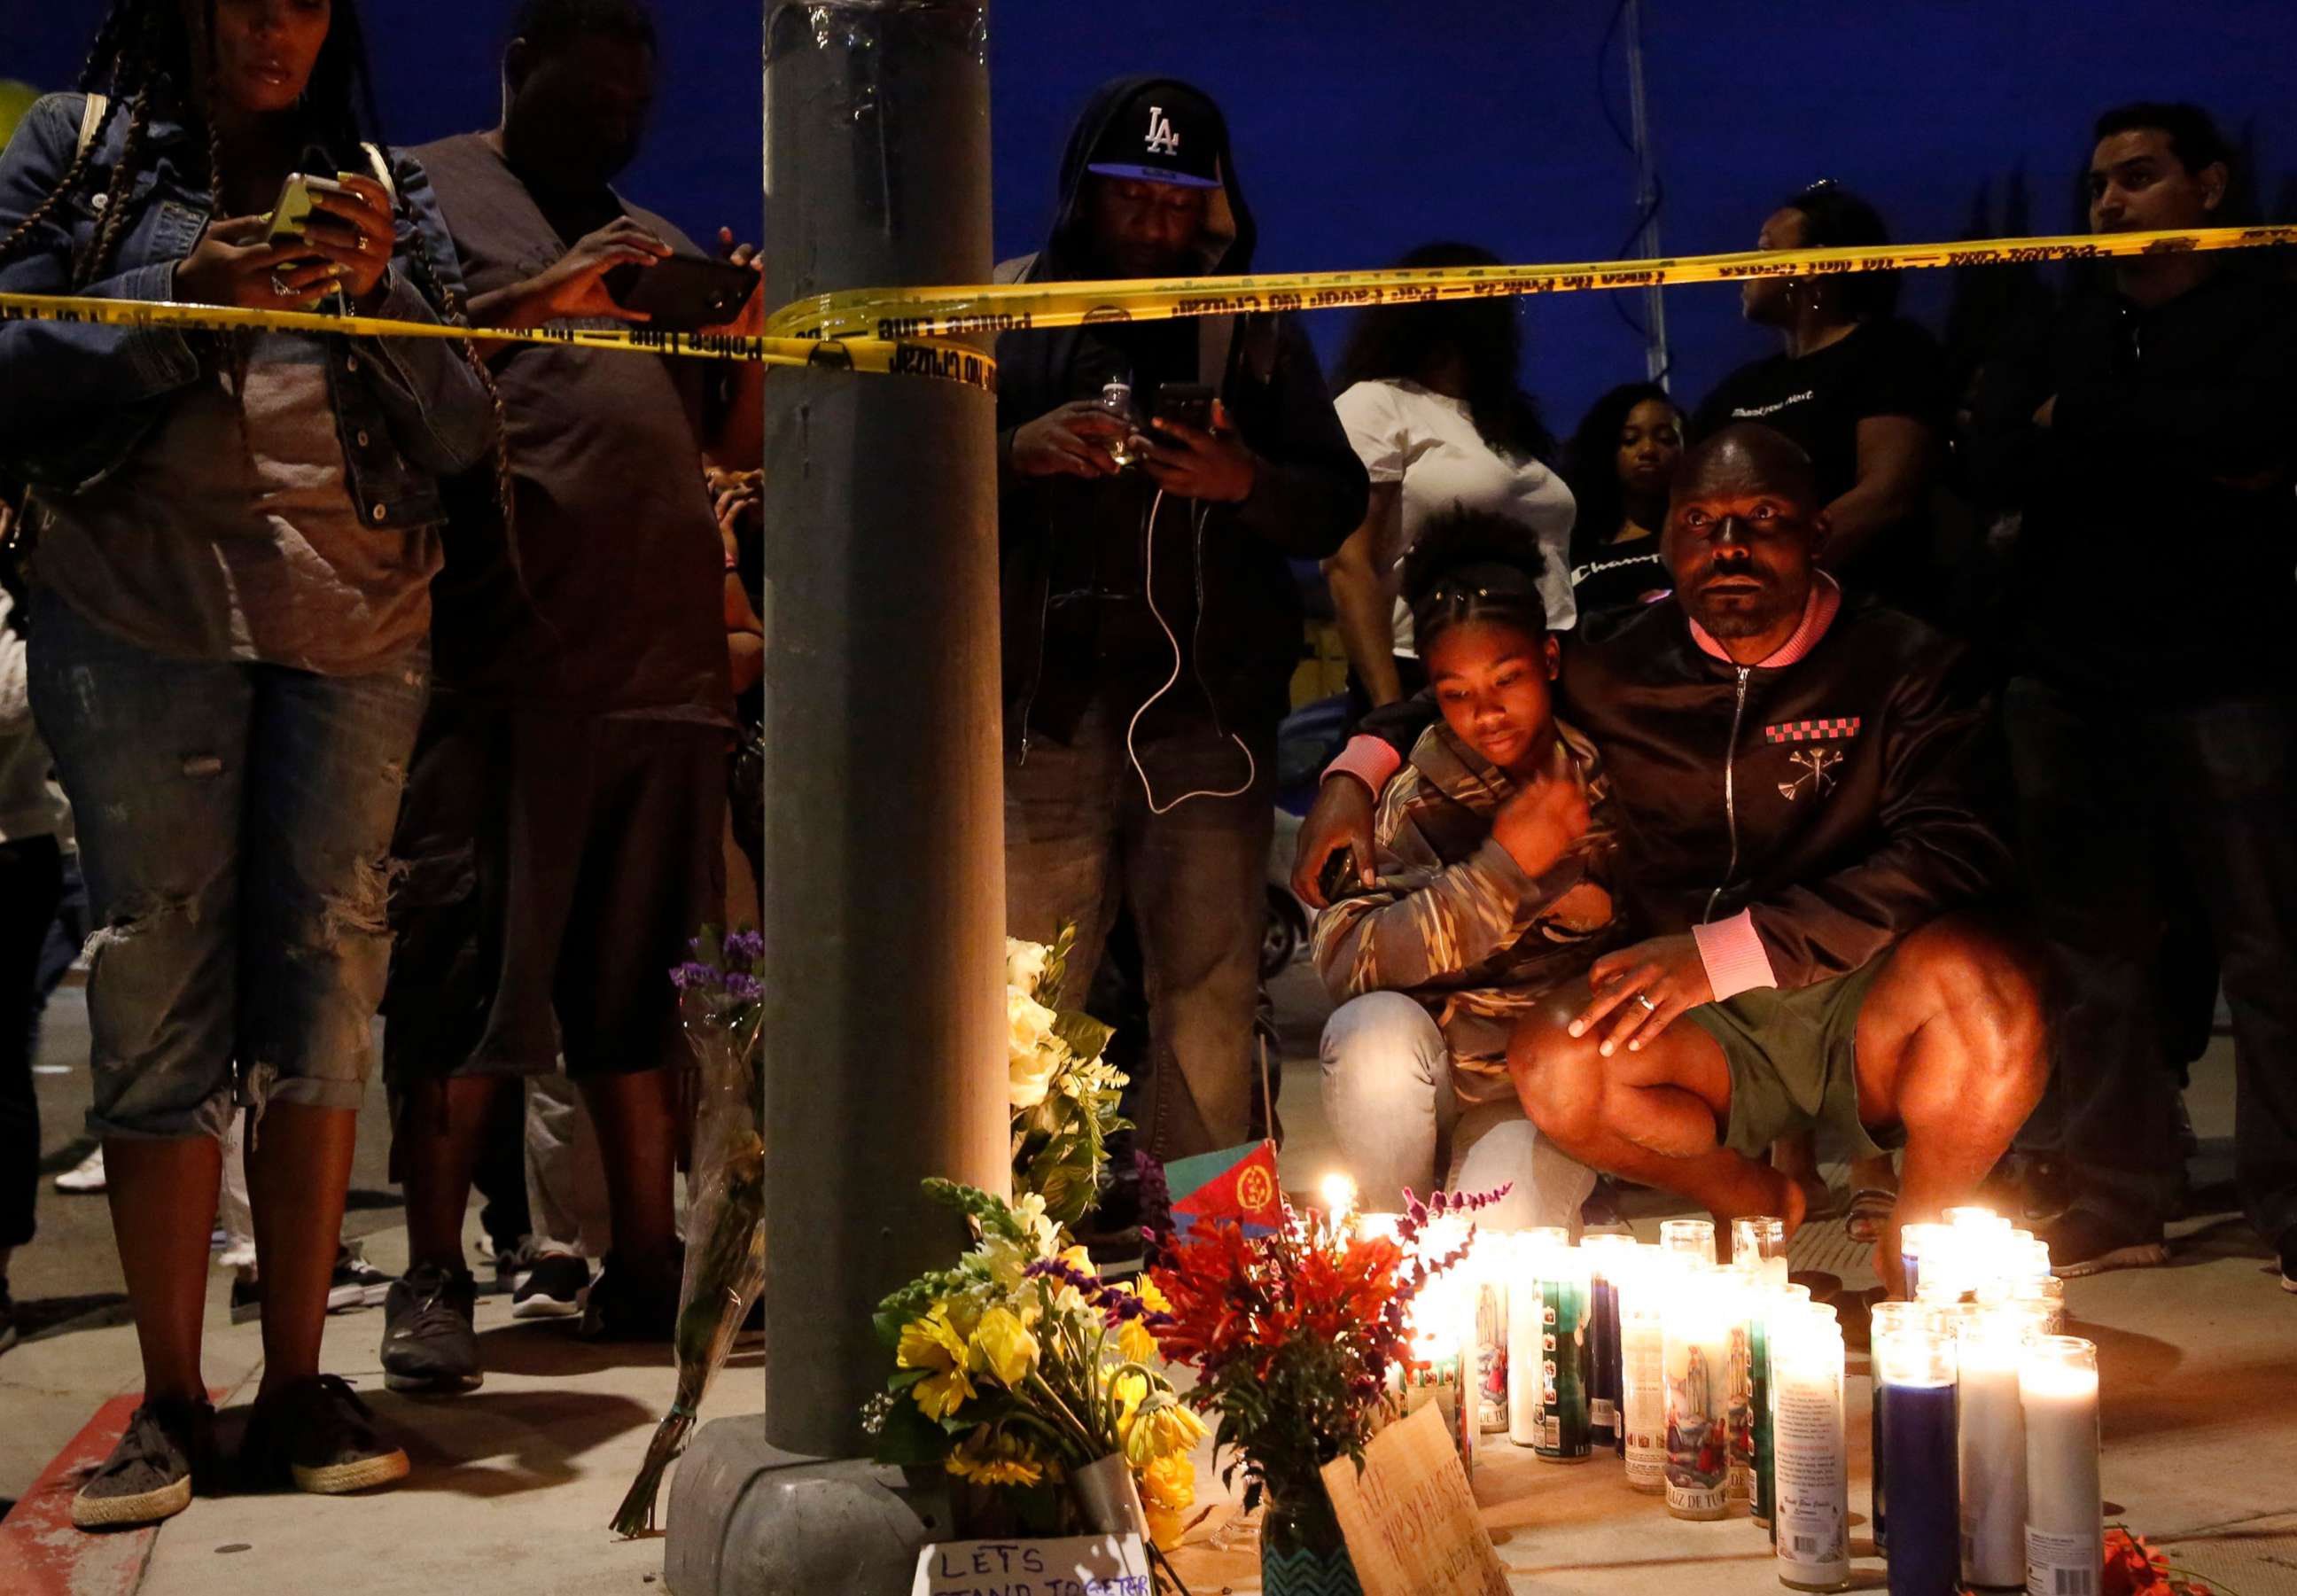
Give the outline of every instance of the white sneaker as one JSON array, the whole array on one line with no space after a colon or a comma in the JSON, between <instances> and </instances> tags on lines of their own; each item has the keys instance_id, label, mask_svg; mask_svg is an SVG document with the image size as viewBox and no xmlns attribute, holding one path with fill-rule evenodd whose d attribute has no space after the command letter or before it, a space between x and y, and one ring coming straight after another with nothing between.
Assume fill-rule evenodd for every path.
<instances>
[{"instance_id":1,"label":"white sneaker","mask_svg":"<svg viewBox=\"0 0 2297 1596\"><path fill-rule=\"evenodd\" d=\"M79 1194L103 1193L107 1188L103 1153L100 1145L71 1170L58 1175L54 1183L56 1189L62 1192Z\"/></svg>"}]
</instances>

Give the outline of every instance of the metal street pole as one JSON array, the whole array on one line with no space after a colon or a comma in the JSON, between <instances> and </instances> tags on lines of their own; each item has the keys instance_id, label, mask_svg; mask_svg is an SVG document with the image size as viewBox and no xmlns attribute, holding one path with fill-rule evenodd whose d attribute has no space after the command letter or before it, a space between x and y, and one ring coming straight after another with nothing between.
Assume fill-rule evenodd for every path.
<instances>
[{"instance_id":1,"label":"metal street pole","mask_svg":"<svg viewBox=\"0 0 2297 1596\"><path fill-rule=\"evenodd\" d=\"M851 1461L867 1452L860 1407L888 1373L869 1316L881 1295L961 1250L961 1221L923 1202L918 1182L934 1174L1004 1190L1009 1176L1002 960L1004 915L993 399L950 382L808 369L769 376L764 481L767 769L762 926L766 944L764 1417L705 1426L675 1481L666 1571L677 1594L799 1588L817 1570L836 1570L836 1589L866 1589L903 1560L933 1512L904 1493L901 1476ZM770 305L840 288L984 282L991 262L985 6L978 0L769 0L765 19L764 287Z\"/></svg>"},{"instance_id":2,"label":"metal street pole","mask_svg":"<svg viewBox=\"0 0 2297 1596\"><path fill-rule=\"evenodd\" d=\"M1624 0L1626 12L1624 24L1631 105L1631 124L1637 178L1636 202L1642 221L1635 245L1636 259L1657 259L1661 252L1657 216L1659 187L1649 134L1645 93L1641 0ZM1662 288L1655 284L1644 289L1647 374L1650 381L1667 385L1670 363Z\"/></svg>"}]
</instances>

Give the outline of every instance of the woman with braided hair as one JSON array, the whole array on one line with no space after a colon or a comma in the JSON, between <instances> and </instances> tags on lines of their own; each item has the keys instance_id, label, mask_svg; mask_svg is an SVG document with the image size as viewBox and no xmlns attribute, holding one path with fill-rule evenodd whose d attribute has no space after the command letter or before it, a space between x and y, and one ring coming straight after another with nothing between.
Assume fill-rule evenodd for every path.
<instances>
[{"instance_id":1,"label":"woman with braided hair","mask_svg":"<svg viewBox=\"0 0 2297 1596\"><path fill-rule=\"evenodd\" d=\"M98 931L88 992L95 1076L88 1128L104 1145L111 1208L144 1363L144 1405L72 1506L84 1529L154 1522L181 1510L210 1472L212 1420L199 1363L209 1236L226 1132L240 1103L252 1111L246 1164L263 1289L264 1366L240 1474L332 1494L395 1481L408 1464L342 1380L318 1374L320 1339L389 944L384 913L391 830L428 681L429 581L440 564L440 481L486 461L498 432L490 387L466 346L271 331L193 336L171 328L0 324L0 473L30 483L30 695L76 811ZM79 93L41 100L0 158L0 290L443 320L456 318L459 283L420 167L377 147L353 0L116 0L103 24ZM316 180L307 230L275 241L268 211L291 174Z\"/></svg>"},{"instance_id":2,"label":"woman with braided hair","mask_svg":"<svg viewBox=\"0 0 2297 1596\"><path fill-rule=\"evenodd\" d=\"M1350 870L1351 888L1318 918L1313 957L1338 1008L1321 1044L1325 1108L1367 1203L1387 1205L1401 1189L1511 1187L1497 1224L1577 1226L1594 1174L1534 1132L1507 1077L1507 1045L1515 1024L1621 939L1610 889L1614 844L1608 784L1592 745L1554 714L1552 694L1560 655L1548 610L1556 573L1535 531L1511 515L1457 506L1429 518L1402 563L1402 588L1441 719L1421 734L1379 804L1371 871Z\"/></svg>"}]
</instances>

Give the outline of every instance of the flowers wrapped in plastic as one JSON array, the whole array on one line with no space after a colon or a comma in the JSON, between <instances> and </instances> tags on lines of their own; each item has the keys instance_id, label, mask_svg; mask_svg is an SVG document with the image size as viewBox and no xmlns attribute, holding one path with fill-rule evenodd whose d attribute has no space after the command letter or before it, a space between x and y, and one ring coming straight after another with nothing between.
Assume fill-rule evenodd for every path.
<instances>
[{"instance_id":1,"label":"flowers wrapped in plastic","mask_svg":"<svg viewBox=\"0 0 2297 1596\"><path fill-rule=\"evenodd\" d=\"M894 1372L865 1416L881 1462L942 1468L952 1477L993 1490L1022 1532L1046 1534L1137 1528L1161 1548L1177 1544L1183 1512L1195 1500L1190 1452L1206 1432L1154 1362L1163 1297L1152 1287L1102 1284L1081 1247L1067 1247L1042 1198L1033 1194L1010 1204L976 1189L929 1180L926 1194L968 1214L979 1238L952 1268L926 1274L884 1299L874 1320L877 1337L893 1356Z\"/></svg>"},{"instance_id":2,"label":"flowers wrapped in plastic","mask_svg":"<svg viewBox=\"0 0 2297 1596\"><path fill-rule=\"evenodd\" d=\"M1066 927L1051 946L1008 939L1006 957L1009 1079L1015 1192L1041 1197L1048 1216L1062 1226L1075 1226L1099 1198L1107 1139L1126 1124L1116 1111L1126 1077L1101 1058L1113 1030L1083 1012L1055 1008L1074 940L1074 927Z\"/></svg>"},{"instance_id":3,"label":"flowers wrapped in plastic","mask_svg":"<svg viewBox=\"0 0 2297 1596\"><path fill-rule=\"evenodd\" d=\"M680 991L680 1016L699 1071L687 1219L687 1250L675 1340L678 1382L673 1406L658 1425L638 1475L612 1522L616 1533L634 1536L651 1526L659 1487L669 1465L683 1450L704 1394L726 1360L739 1328L762 1291L764 1275L762 1218L764 1150L762 1137L762 935L753 930L720 936L712 928L693 942L694 958L671 973Z\"/></svg>"}]
</instances>

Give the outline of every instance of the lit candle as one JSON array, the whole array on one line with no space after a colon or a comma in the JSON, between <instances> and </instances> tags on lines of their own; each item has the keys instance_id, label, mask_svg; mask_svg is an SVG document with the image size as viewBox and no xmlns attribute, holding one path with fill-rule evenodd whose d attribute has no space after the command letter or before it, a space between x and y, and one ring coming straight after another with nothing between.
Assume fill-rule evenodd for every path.
<instances>
[{"instance_id":1,"label":"lit candle","mask_svg":"<svg viewBox=\"0 0 2297 1596\"><path fill-rule=\"evenodd\" d=\"M1944 1210L1941 1216L1944 1222L1950 1226L1969 1229L1987 1229L1999 1225L2006 1230L2010 1222L1998 1216L1991 1207L1977 1205L1949 1207Z\"/></svg>"},{"instance_id":2,"label":"lit candle","mask_svg":"<svg viewBox=\"0 0 2297 1596\"><path fill-rule=\"evenodd\" d=\"M1599 1234L1587 1236L1580 1245L1590 1267L1590 1313L1587 1373L1591 1445L1597 1449L1611 1449L1624 1456L1623 1426L1618 1410L1622 1394L1619 1301L1619 1284L1632 1264L1638 1245L1631 1235Z\"/></svg>"},{"instance_id":3,"label":"lit candle","mask_svg":"<svg viewBox=\"0 0 2297 1596\"><path fill-rule=\"evenodd\" d=\"M1871 1405L1870 1442L1871 1518L1877 1549L1887 1552L1889 1542L1885 1488L1887 1457L1884 1444L1885 1422L1882 1406L1883 1384L1875 1351L1884 1337L1922 1323L1916 1304L1888 1301L1875 1304L1870 1309L1869 1330Z\"/></svg>"},{"instance_id":4,"label":"lit candle","mask_svg":"<svg viewBox=\"0 0 2297 1596\"><path fill-rule=\"evenodd\" d=\"M1755 1489L1750 1512L1756 1523L1768 1526L1774 1523L1775 1497L1774 1391L1772 1343L1776 1329L1809 1305L1810 1293L1806 1286L1786 1285L1768 1287L1758 1299L1757 1311L1749 1317L1752 1356Z\"/></svg>"},{"instance_id":5,"label":"lit candle","mask_svg":"<svg viewBox=\"0 0 2297 1596\"><path fill-rule=\"evenodd\" d=\"M1775 1538L1781 1584L1801 1592L1832 1592L1847 1588L1849 1580L1848 1475L1844 1399L1844 1350L1841 1334L1832 1311L1777 1298L1766 1326L1774 1407L1776 1469Z\"/></svg>"},{"instance_id":6,"label":"lit candle","mask_svg":"<svg viewBox=\"0 0 2297 1596\"><path fill-rule=\"evenodd\" d=\"M1783 1219L1766 1215L1737 1218L1732 1222L1732 1261L1734 1265L1750 1267L1764 1282L1784 1286L1788 1277L1787 1241Z\"/></svg>"},{"instance_id":7,"label":"lit candle","mask_svg":"<svg viewBox=\"0 0 2297 1596\"><path fill-rule=\"evenodd\" d=\"M1726 1498L1733 1513L1750 1511L1756 1492L1755 1427L1753 1414L1754 1380L1754 1320L1760 1309L1755 1265L1736 1263L1717 1272L1727 1284L1730 1324L1729 1377L1726 1401L1727 1456Z\"/></svg>"},{"instance_id":8,"label":"lit candle","mask_svg":"<svg viewBox=\"0 0 2297 1596\"><path fill-rule=\"evenodd\" d=\"M1627 1484L1635 1491L1656 1495L1667 1491L1667 1395L1664 1322L1671 1288L1678 1278L1679 1262L1657 1248L1639 1248L1619 1286L1622 1443Z\"/></svg>"},{"instance_id":9,"label":"lit candle","mask_svg":"<svg viewBox=\"0 0 2297 1596\"><path fill-rule=\"evenodd\" d=\"M1677 1219L1662 1222L1660 1228L1660 1246L1664 1251L1687 1256L1710 1267L1717 1263L1716 1233L1713 1222L1702 1219Z\"/></svg>"},{"instance_id":10,"label":"lit candle","mask_svg":"<svg viewBox=\"0 0 2297 1596\"><path fill-rule=\"evenodd\" d=\"M1548 1245L1534 1252L1540 1300L1539 1405L1535 1413L1536 1455L1544 1461L1572 1463L1587 1461L1592 1454L1586 1378L1586 1343L1590 1312L1589 1268L1585 1258L1577 1248Z\"/></svg>"},{"instance_id":11,"label":"lit candle","mask_svg":"<svg viewBox=\"0 0 2297 1596\"><path fill-rule=\"evenodd\" d=\"M1958 1460L1964 1580L1981 1589L2016 1590L2025 1582L2025 1443L2019 1382L2023 1342L2038 1323L2034 1313L2012 1306L1995 1308L1963 1308L1958 1319Z\"/></svg>"},{"instance_id":12,"label":"lit candle","mask_svg":"<svg viewBox=\"0 0 2297 1596\"><path fill-rule=\"evenodd\" d=\"M1356 1182L1345 1172L1335 1172L1324 1177L1319 1186L1329 1222L1335 1230L1342 1226L1354 1210L1357 1195Z\"/></svg>"},{"instance_id":13,"label":"lit candle","mask_svg":"<svg viewBox=\"0 0 2297 1596\"><path fill-rule=\"evenodd\" d=\"M1478 1427L1484 1434L1508 1429L1509 1302L1518 1251L1518 1232L1478 1229L1470 1261L1476 1286L1474 1382Z\"/></svg>"},{"instance_id":14,"label":"lit candle","mask_svg":"<svg viewBox=\"0 0 2297 1596\"><path fill-rule=\"evenodd\" d=\"M2018 1374L2026 1438L2026 1575L2028 1591L2047 1596L2097 1591L2101 1575L2103 1503L2100 1479L2099 1385L2095 1346L2088 1341L2069 1337L2042 1337L2027 1341Z\"/></svg>"},{"instance_id":15,"label":"lit candle","mask_svg":"<svg viewBox=\"0 0 2297 1596\"><path fill-rule=\"evenodd\" d=\"M1944 1238L1947 1233L1947 1226L1927 1223L1913 1223L1903 1226L1901 1231L1901 1261L1906 1297L1911 1301L1918 1292L1924 1253L1933 1236Z\"/></svg>"},{"instance_id":16,"label":"lit candle","mask_svg":"<svg viewBox=\"0 0 2297 1596\"><path fill-rule=\"evenodd\" d=\"M1507 1324L1507 1434L1511 1444L1525 1447L1534 1446L1538 1439L1541 1399L1542 1306L1537 1263L1526 1238L1517 1235L1508 1264L1509 1293Z\"/></svg>"},{"instance_id":17,"label":"lit candle","mask_svg":"<svg viewBox=\"0 0 2297 1596\"><path fill-rule=\"evenodd\" d=\"M1894 1331L1875 1342L1874 1355L1882 1387L1884 1446L1890 1485L1889 1590L1892 1596L1955 1596L1960 1572L1959 1503L1956 1441L1956 1367L1951 1334L1929 1327Z\"/></svg>"},{"instance_id":18,"label":"lit candle","mask_svg":"<svg viewBox=\"0 0 2297 1596\"><path fill-rule=\"evenodd\" d=\"M1727 1516L1729 1368L1735 1285L1710 1271L1680 1275L1672 1285L1663 1318L1666 1397L1666 1501L1670 1516L1689 1519L1716 1519Z\"/></svg>"},{"instance_id":19,"label":"lit candle","mask_svg":"<svg viewBox=\"0 0 2297 1596\"><path fill-rule=\"evenodd\" d=\"M2055 1276L2046 1276L2026 1280L2012 1300L2015 1303L2031 1309L2038 1315L2040 1333L2052 1336L2062 1335L2065 1326L2065 1282Z\"/></svg>"}]
</instances>

